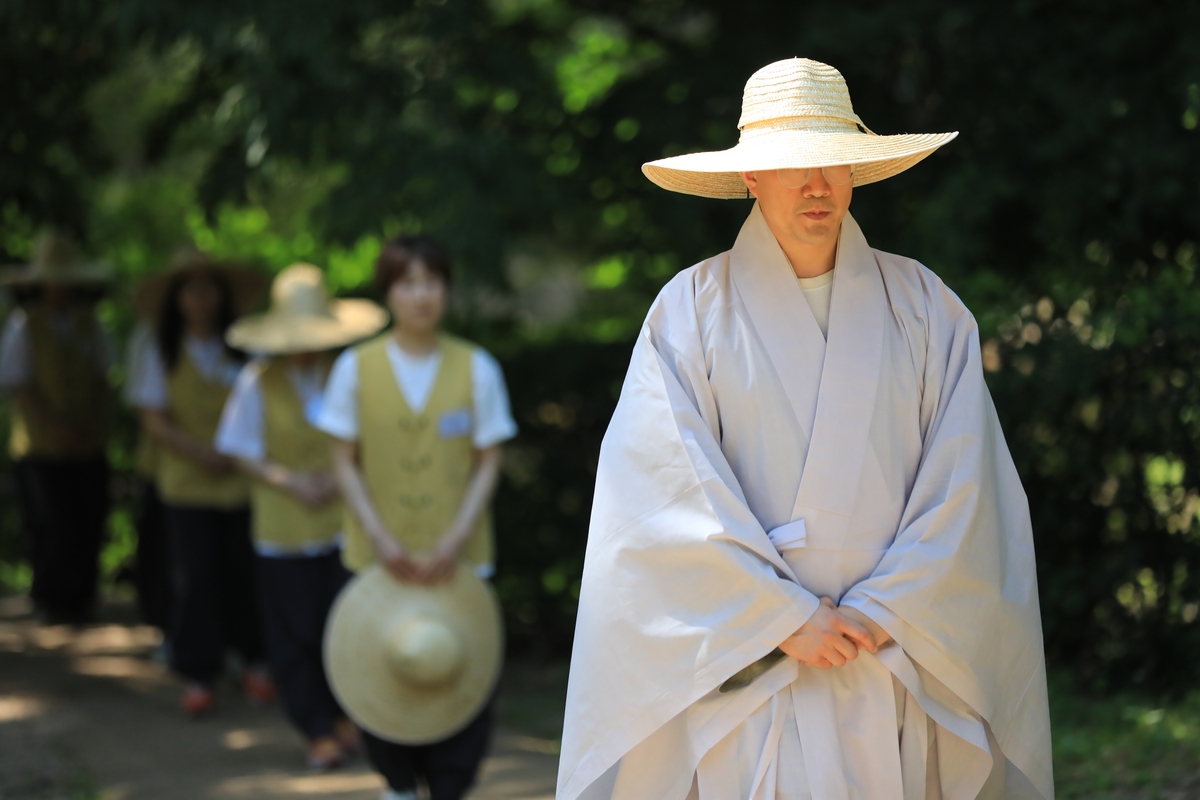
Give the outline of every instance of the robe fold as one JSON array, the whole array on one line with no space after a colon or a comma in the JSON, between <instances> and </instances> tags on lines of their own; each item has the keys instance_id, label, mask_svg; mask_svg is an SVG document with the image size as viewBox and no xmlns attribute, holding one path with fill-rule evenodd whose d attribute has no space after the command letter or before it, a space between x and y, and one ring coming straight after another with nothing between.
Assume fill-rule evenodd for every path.
<instances>
[{"instance_id":1,"label":"robe fold","mask_svg":"<svg viewBox=\"0 0 1200 800\"><path fill-rule=\"evenodd\" d=\"M906 800L1053 797L1046 681L1028 506L984 382L975 319L934 274L912 260L872 250L849 214L840 235L826 342L787 261L756 204L731 250L683 271L666 286L647 315L601 453L577 620L558 785L558 800ZM822 671L785 658L744 688L722 694L716 687L768 653L805 623L825 596L866 613L895 641L840 668Z\"/></svg>"}]
</instances>

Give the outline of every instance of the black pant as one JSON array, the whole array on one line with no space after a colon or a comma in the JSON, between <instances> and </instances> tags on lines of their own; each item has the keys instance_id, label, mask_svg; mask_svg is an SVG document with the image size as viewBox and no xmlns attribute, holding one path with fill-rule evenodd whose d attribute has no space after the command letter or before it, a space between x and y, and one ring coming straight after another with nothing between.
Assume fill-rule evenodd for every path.
<instances>
[{"instance_id":1,"label":"black pant","mask_svg":"<svg viewBox=\"0 0 1200 800\"><path fill-rule=\"evenodd\" d=\"M167 633L169 629L172 589L171 584L171 560L163 505L154 482L144 478L139 478L137 484L136 510L134 524L137 535L137 548L134 575L134 581L137 591L139 612L143 621Z\"/></svg>"},{"instance_id":2,"label":"black pant","mask_svg":"<svg viewBox=\"0 0 1200 800\"><path fill-rule=\"evenodd\" d=\"M322 646L326 619L333 601L351 574L342 566L340 552L308 557L258 557L258 584L263 626L270 663L285 709L296 726L310 739L332 735L334 721L345 716L330 690L323 665Z\"/></svg>"},{"instance_id":3,"label":"black pant","mask_svg":"<svg viewBox=\"0 0 1200 800\"><path fill-rule=\"evenodd\" d=\"M36 605L51 618L66 621L83 621L91 615L96 601L99 552L109 512L109 471L106 458L99 456L88 460L74 461L27 458L15 463L18 504L33 573L31 595Z\"/></svg>"},{"instance_id":4,"label":"black pant","mask_svg":"<svg viewBox=\"0 0 1200 800\"><path fill-rule=\"evenodd\" d=\"M199 683L210 684L221 671L225 647L232 647L249 664L260 662L264 656L255 588L255 557L250 538L250 514L248 509L225 510L164 504L165 516L171 541L172 579L175 600L172 612L171 634L173 666L183 676Z\"/></svg>"},{"instance_id":5,"label":"black pant","mask_svg":"<svg viewBox=\"0 0 1200 800\"><path fill-rule=\"evenodd\" d=\"M429 788L430 800L460 800L472 786L489 744L492 726L492 709L490 704L462 731L443 741L421 746L402 745L386 741L365 732L363 737L368 757L376 770L382 774L394 792L416 791L418 778L422 778Z\"/></svg>"}]
</instances>

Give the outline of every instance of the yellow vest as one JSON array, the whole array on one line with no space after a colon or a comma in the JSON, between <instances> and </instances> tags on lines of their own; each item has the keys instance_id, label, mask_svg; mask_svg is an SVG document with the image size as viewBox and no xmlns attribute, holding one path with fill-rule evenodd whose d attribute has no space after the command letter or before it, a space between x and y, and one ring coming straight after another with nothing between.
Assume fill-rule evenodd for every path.
<instances>
[{"instance_id":1,"label":"yellow vest","mask_svg":"<svg viewBox=\"0 0 1200 800\"><path fill-rule=\"evenodd\" d=\"M60 338L51 327L52 312L38 306L27 311L27 328L34 388L56 416L83 436L82 448L68 451L59 444L49 430L36 419L24 417L17 403L13 403L9 449L11 458L37 457L56 459L91 458L103 454L107 442L109 393L106 377L99 365L100 343L97 339L97 323L93 311L87 307L80 306L69 311L72 317L71 336L66 339Z\"/></svg>"},{"instance_id":2,"label":"yellow vest","mask_svg":"<svg viewBox=\"0 0 1200 800\"><path fill-rule=\"evenodd\" d=\"M166 447L159 447L157 451L157 485L163 501L172 505L205 507L229 510L244 507L248 503L249 486L246 478L235 472L215 478L201 466ZM195 439L211 444L214 440L222 412L230 390L223 383L206 381L182 345L180 359L168 379L168 412L175 423Z\"/></svg>"},{"instance_id":3,"label":"yellow vest","mask_svg":"<svg viewBox=\"0 0 1200 800\"><path fill-rule=\"evenodd\" d=\"M384 524L406 550L418 554L429 553L457 516L475 466L472 372L472 344L446 335L440 339L441 362L432 393L423 412L413 413L398 385L385 348L387 334L358 346L359 440L360 462L370 497ZM349 570L358 571L375 561L375 550L351 513L346 513L344 562ZM461 560L475 566L493 563L493 539L490 513L483 513L463 551Z\"/></svg>"},{"instance_id":4,"label":"yellow vest","mask_svg":"<svg viewBox=\"0 0 1200 800\"><path fill-rule=\"evenodd\" d=\"M285 365L272 360L265 365L259 375L265 423L266 460L298 471L333 470L331 443L329 436L311 426L305 417L303 404L287 376ZM252 488L253 528L256 541L286 551L302 551L307 547L333 544L342 525L343 509L340 501L332 502L320 509L310 510L287 493L257 480ZM329 366L327 361L323 366L327 375Z\"/></svg>"}]
</instances>

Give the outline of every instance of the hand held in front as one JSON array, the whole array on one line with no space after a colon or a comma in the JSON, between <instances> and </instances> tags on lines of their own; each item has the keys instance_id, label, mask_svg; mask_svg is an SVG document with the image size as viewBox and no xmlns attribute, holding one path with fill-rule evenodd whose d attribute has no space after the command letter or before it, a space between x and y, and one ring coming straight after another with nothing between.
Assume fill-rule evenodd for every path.
<instances>
[{"instance_id":1,"label":"hand held in front","mask_svg":"<svg viewBox=\"0 0 1200 800\"><path fill-rule=\"evenodd\" d=\"M782 651L802 664L823 669L840 666L856 659L860 647L872 653L877 651L874 638L864 627L839 613L832 600L826 597L821 599L820 607L804 625L779 646Z\"/></svg>"},{"instance_id":2,"label":"hand held in front","mask_svg":"<svg viewBox=\"0 0 1200 800\"><path fill-rule=\"evenodd\" d=\"M375 533L371 536L379 561L393 578L400 582L420 582L422 578L422 568L391 535L384 531Z\"/></svg>"}]
</instances>

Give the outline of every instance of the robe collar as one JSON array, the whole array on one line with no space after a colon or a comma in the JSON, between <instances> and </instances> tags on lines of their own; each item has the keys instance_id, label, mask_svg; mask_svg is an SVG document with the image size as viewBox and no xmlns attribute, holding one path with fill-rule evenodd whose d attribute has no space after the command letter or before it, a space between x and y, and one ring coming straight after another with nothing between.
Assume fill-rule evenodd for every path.
<instances>
[{"instance_id":1,"label":"robe collar","mask_svg":"<svg viewBox=\"0 0 1200 800\"><path fill-rule=\"evenodd\" d=\"M799 454L805 464L791 519L805 519L809 546L837 543L848 526L855 505L881 371L886 320L889 307L879 266L854 218L847 213L840 232L826 344L788 261L756 203L730 254L733 279L808 441L806 451Z\"/></svg>"}]
</instances>

